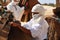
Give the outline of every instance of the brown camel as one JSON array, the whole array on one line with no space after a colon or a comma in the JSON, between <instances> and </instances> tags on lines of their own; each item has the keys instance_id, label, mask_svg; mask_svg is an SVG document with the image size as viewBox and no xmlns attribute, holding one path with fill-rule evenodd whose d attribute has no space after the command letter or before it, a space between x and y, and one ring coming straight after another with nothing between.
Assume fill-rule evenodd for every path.
<instances>
[{"instance_id":1,"label":"brown camel","mask_svg":"<svg viewBox=\"0 0 60 40\"><path fill-rule=\"evenodd\" d=\"M52 17L47 17L47 19L46 19L48 22L50 26L49 28L48 35L48 40L60 40L60 30L59 32L60 28L60 7L57 7L57 8L53 10L54 14Z\"/></svg>"}]
</instances>

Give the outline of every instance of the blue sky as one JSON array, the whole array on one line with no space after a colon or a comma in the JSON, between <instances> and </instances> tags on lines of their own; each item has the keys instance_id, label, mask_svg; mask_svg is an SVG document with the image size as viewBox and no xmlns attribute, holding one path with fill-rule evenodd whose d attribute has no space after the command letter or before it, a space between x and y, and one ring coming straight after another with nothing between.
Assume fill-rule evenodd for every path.
<instances>
[{"instance_id":1,"label":"blue sky","mask_svg":"<svg viewBox=\"0 0 60 40\"><path fill-rule=\"evenodd\" d=\"M47 3L50 4L48 3L52 3L56 4L56 0L39 0L41 4Z\"/></svg>"}]
</instances>

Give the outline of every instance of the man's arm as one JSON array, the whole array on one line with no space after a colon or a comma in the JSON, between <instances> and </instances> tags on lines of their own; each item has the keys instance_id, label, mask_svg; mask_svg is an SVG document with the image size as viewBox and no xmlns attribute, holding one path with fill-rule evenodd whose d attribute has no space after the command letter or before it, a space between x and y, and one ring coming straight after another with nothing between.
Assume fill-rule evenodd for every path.
<instances>
[{"instance_id":1,"label":"man's arm","mask_svg":"<svg viewBox=\"0 0 60 40\"><path fill-rule=\"evenodd\" d=\"M22 25L14 22L10 22L9 24L14 27L16 27L20 29L25 33L31 35L31 34L30 30L27 29L22 26L20 26Z\"/></svg>"},{"instance_id":2,"label":"man's arm","mask_svg":"<svg viewBox=\"0 0 60 40\"><path fill-rule=\"evenodd\" d=\"M27 29L21 26L19 26L17 27L23 31L23 32L28 34L31 35L31 34L30 30Z\"/></svg>"}]
</instances>

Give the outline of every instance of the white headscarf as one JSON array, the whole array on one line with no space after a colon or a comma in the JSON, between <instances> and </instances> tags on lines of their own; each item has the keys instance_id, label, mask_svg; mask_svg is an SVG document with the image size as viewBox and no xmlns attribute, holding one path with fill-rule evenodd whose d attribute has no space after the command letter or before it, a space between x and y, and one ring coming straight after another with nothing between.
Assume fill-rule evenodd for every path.
<instances>
[{"instance_id":1,"label":"white headscarf","mask_svg":"<svg viewBox=\"0 0 60 40\"><path fill-rule=\"evenodd\" d=\"M43 9L45 8L39 4L37 4L32 8L31 12L39 12L40 15L44 15L44 14L46 10L47 9Z\"/></svg>"},{"instance_id":2,"label":"white headscarf","mask_svg":"<svg viewBox=\"0 0 60 40\"><path fill-rule=\"evenodd\" d=\"M31 12L38 12L40 14L36 14L32 15L32 16L34 20L39 18L40 17L44 18L44 16L46 9L44 9L44 7L39 4L37 4L32 8Z\"/></svg>"}]
</instances>

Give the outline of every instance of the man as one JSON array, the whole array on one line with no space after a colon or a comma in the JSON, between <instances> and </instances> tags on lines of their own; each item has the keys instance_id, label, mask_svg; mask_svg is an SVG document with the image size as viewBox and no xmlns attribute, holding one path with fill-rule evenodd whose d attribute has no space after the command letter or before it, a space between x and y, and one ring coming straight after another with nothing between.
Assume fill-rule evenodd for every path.
<instances>
[{"instance_id":1,"label":"man","mask_svg":"<svg viewBox=\"0 0 60 40\"><path fill-rule=\"evenodd\" d=\"M33 15L31 20L25 24L21 26L29 30L29 34L30 32L33 38L32 40L46 40L47 39L47 35L48 29L49 26L44 17L45 10L40 4L36 4L32 9L32 15ZM20 29L21 29L21 28L20 27Z\"/></svg>"},{"instance_id":2,"label":"man","mask_svg":"<svg viewBox=\"0 0 60 40\"><path fill-rule=\"evenodd\" d=\"M22 17L24 11L24 7L20 7L16 4L18 4L20 0L12 0L12 2L10 2L7 6L7 10L11 11L14 17L13 21L16 21L16 19L18 24L21 20L21 16ZM24 34L23 33L19 28L11 26L10 31L8 36L8 40L23 40L23 36ZM10 22L11 25L13 22ZM19 21L19 22L18 23L18 21Z\"/></svg>"},{"instance_id":3,"label":"man","mask_svg":"<svg viewBox=\"0 0 60 40\"><path fill-rule=\"evenodd\" d=\"M26 33L32 36L33 37L32 40L46 40L47 38L47 34L48 28L49 26L44 17L45 10L40 4L36 4L32 9L32 15L33 15L31 20L25 24L21 26L19 25L15 25L19 27L17 28L19 28Z\"/></svg>"},{"instance_id":4,"label":"man","mask_svg":"<svg viewBox=\"0 0 60 40\"><path fill-rule=\"evenodd\" d=\"M24 7L19 7L18 4L20 0L12 0L12 2L11 2L7 5L7 9L11 11L12 13L13 11L14 19L20 21L21 21L21 18L24 12Z\"/></svg>"}]
</instances>

